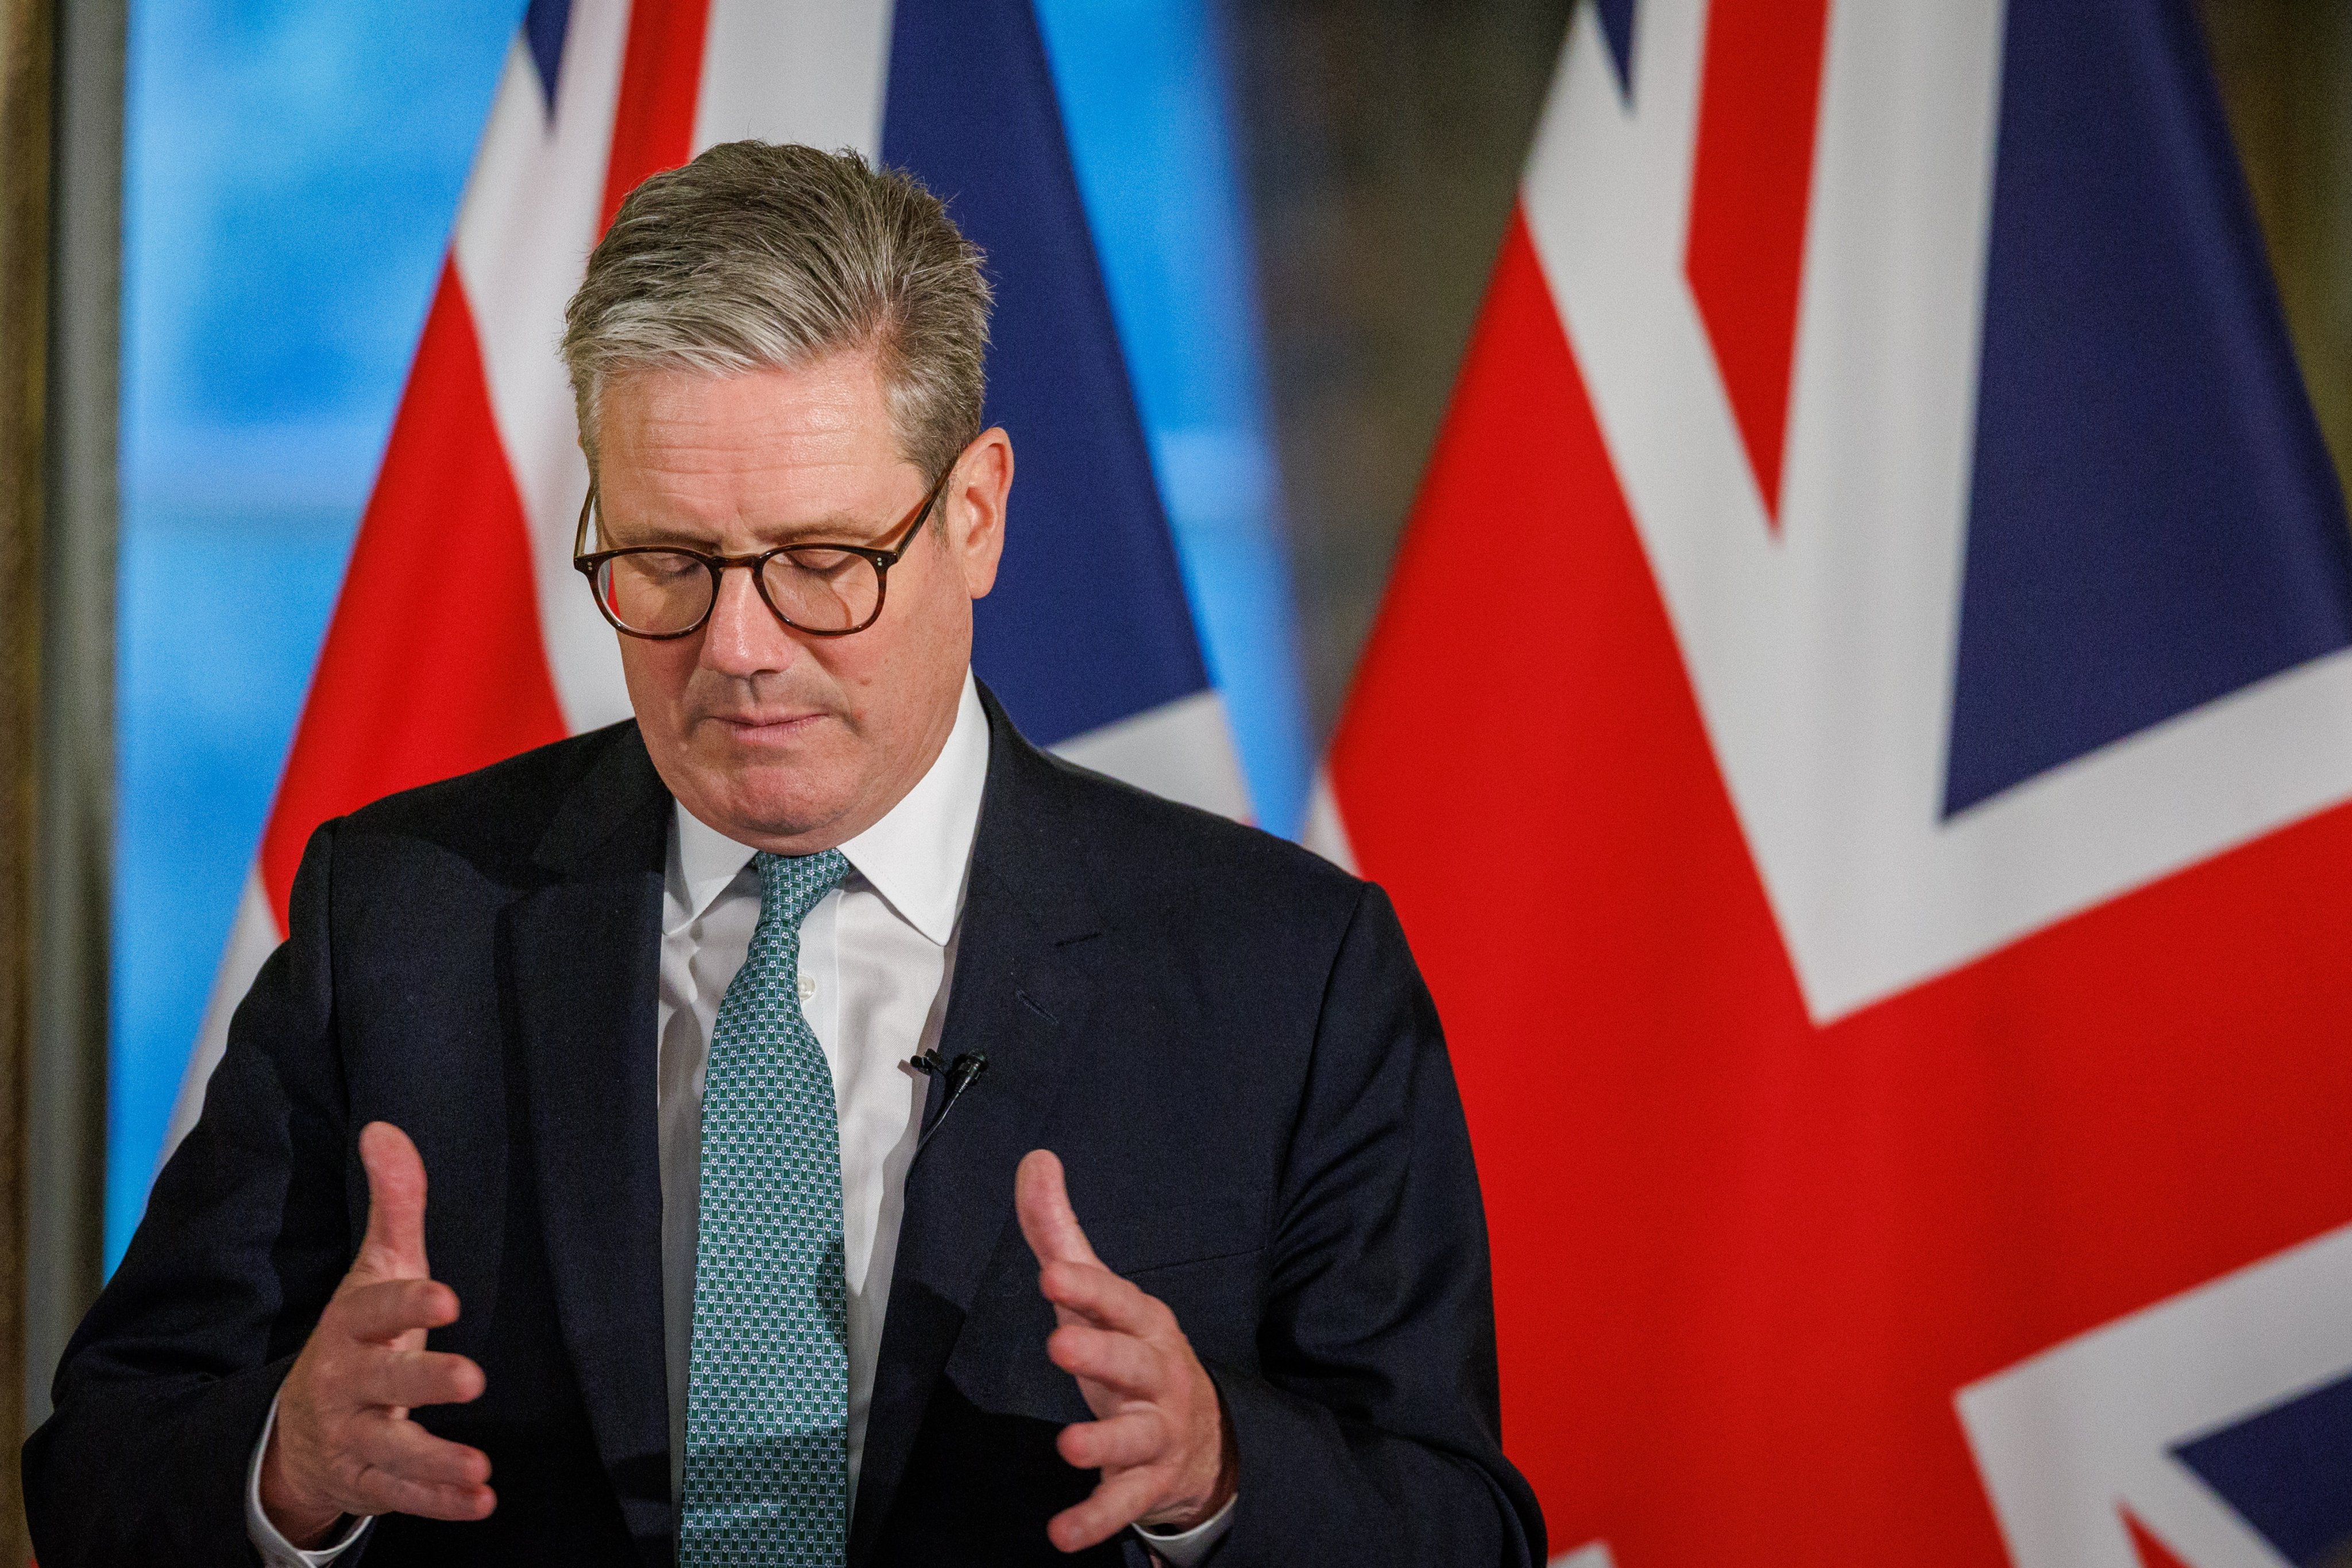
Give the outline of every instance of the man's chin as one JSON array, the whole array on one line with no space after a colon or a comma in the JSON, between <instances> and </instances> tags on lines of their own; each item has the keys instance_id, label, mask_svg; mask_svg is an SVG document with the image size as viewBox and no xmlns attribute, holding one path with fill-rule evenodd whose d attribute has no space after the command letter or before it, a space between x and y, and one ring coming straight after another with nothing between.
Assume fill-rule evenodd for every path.
<instances>
[{"instance_id":1,"label":"man's chin","mask_svg":"<svg viewBox=\"0 0 2352 1568\"><path fill-rule=\"evenodd\" d=\"M851 813L858 795L854 767L834 747L737 742L730 735L696 747L687 763L688 777L673 782L673 790L698 817L735 840L793 854L811 851L793 841L826 837L828 829Z\"/></svg>"}]
</instances>

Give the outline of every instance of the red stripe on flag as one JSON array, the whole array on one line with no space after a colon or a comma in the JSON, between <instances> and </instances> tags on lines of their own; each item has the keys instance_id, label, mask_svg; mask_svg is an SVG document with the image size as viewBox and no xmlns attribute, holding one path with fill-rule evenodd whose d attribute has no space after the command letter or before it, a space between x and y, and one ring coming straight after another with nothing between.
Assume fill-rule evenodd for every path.
<instances>
[{"instance_id":1,"label":"red stripe on flag","mask_svg":"<svg viewBox=\"0 0 2352 1568\"><path fill-rule=\"evenodd\" d=\"M476 769L566 733L542 644L527 523L495 426L474 325L455 270L446 263L314 676L262 846L262 876L281 930L300 852L315 826L387 794Z\"/></svg>"},{"instance_id":2,"label":"red stripe on flag","mask_svg":"<svg viewBox=\"0 0 2352 1568\"><path fill-rule=\"evenodd\" d=\"M1475 1143L1493 1239L1507 1446L1539 1490L1556 1541L1607 1540L1618 1562L1645 1568L1791 1568L1898 1559L1936 1568L1996 1568L2007 1560L1952 1402L1956 1390L2066 1339L2352 1219L2352 1163L2341 1158L2352 1037L2352 810L2337 809L2116 900L1823 1030L1813 1027L1718 769L1664 609L1526 230L1514 226L1331 760L1335 789L1359 863L1391 889L1443 1015ZM1507 571L1496 566L1496 520L1512 519Z\"/></svg>"},{"instance_id":3,"label":"red stripe on flag","mask_svg":"<svg viewBox=\"0 0 2352 1568\"><path fill-rule=\"evenodd\" d=\"M2127 1509L2121 1515L2145 1568L2189 1568L2187 1564L2152 1534Z\"/></svg>"},{"instance_id":4,"label":"red stripe on flag","mask_svg":"<svg viewBox=\"0 0 2352 1568\"><path fill-rule=\"evenodd\" d=\"M617 103L599 232L608 228L624 197L650 174L684 164L689 159L708 15L708 0L637 0L632 10Z\"/></svg>"},{"instance_id":5,"label":"red stripe on flag","mask_svg":"<svg viewBox=\"0 0 2352 1568\"><path fill-rule=\"evenodd\" d=\"M1714 0L1709 8L1685 269L1769 515L1777 518L1829 0Z\"/></svg>"}]
</instances>

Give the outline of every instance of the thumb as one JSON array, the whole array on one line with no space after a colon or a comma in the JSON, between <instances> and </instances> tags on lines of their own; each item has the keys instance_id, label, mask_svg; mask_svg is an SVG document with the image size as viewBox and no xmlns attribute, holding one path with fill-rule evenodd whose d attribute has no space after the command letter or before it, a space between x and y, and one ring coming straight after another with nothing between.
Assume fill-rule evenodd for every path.
<instances>
[{"instance_id":1,"label":"thumb","mask_svg":"<svg viewBox=\"0 0 2352 1568\"><path fill-rule=\"evenodd\" d=\"M368 1180L370 1197L368 1226L354 1268L383 1279L430 1279L425 1247L425 1171L415 1144L404 1131L390 1123L377 1121L362 1129L358 1147Z\"/></svg>"},{"instance_id":2,"label":"thumb","mask_svg":"<svg viewBox=\"0 0 2352 1568\"><path fill-rule=\"evenodd\" d=\"M1041 1266L1056 1261L1099 1264L1082 1229L1067 1197L1064 1169L1056 1154L1041 1149L1027 1153L1017 1167L1015 1181L1016 1210L1023 1232Z\"/></svg>"}]
</instances>

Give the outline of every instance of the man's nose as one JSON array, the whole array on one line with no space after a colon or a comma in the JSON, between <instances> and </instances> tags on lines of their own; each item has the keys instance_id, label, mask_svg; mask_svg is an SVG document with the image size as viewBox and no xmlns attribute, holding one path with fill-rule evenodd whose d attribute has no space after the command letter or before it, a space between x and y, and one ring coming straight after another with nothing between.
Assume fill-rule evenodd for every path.
<instances>
[{"instance_id":1,"label":"man's nose","mask_svg":"<svg viewBox=\"0 0 2352 1568\"><path fill-rule=\"evenodd\" d=\"M702 663L722 674L740 678L789 668L802 651L794 638L761 596L750 568L729 568L721 573L718 593L703 634Z\"/></svg>"}]
</instances>

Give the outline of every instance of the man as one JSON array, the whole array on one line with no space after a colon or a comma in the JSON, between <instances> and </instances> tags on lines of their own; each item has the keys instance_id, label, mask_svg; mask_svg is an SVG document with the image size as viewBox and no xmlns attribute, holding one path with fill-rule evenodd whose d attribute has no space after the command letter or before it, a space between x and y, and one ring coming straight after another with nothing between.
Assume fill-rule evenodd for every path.
<instances>
[{"instance_id":1,"label":"man","mask_svg":"<svg viewBox=\"0 0 2352 1568\"><path fill-rule=\"evenodd\" d=\"M331 822L306 852L284 944L241 1007L199 1123L159 1177L144 1223L58 1374L55 1415L26 1449L31 1518L44 1563L1009 1563L1059 1561L1536 1564L1544 1550L1533 1498L1499 1453L1487 1266L1475 1171L1435 1017L1384 899L1297 848L1057 763L1029 747L969 672L972 604L994 581L1014 462L1005 432L980 429L988 297L975 254L921 188L850 156L737 142L646 183L593 256L565 339L593 482L580 565L619 639L635 719Z\"/></svg>"}]
</instances>

